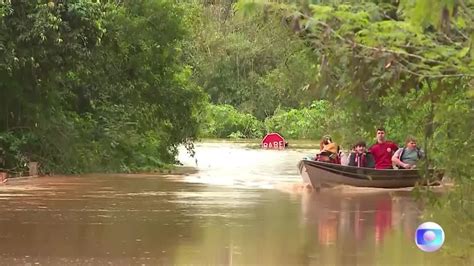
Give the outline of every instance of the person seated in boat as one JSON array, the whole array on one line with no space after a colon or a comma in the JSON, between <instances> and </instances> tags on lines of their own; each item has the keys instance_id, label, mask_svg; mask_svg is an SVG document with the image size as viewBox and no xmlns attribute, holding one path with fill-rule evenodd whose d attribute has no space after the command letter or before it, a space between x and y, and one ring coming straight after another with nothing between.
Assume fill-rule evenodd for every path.
<instances>
[{"instance_id":1,"label":"person seated in boat","mask_svg":"<svg viewBox=\"0 0 474 266\"><path fill-rule=\"evenodd\" d=\"M373 155L375 162L375 169L393 169L392 161L392 157L394 153L398 150L398 145L393 142L385 140L385 128L377 128L376 134L377 143L373 144L369 149L369 152Z\"/></svg>"},{"instance_id":2,"label":"person seated in boat","mask_svg":"<svg viewBox=\"0 0 474 266\"><path fill-rule=\"evenodd\" d=\"M398 169L412 169L416 167L416 162L424 157L424 153L421 149L417 147L417 143L415 138L411 136L406 138L405 147L400 148L396 151L392 157L392 161Z\"/></svg>"},{"instance_id":3,"label":"person seated in boat","mask_svg":"<svg viewBox=\"0 0 474 266\"><path fill-rule=\"evenodd\" d=\"M340 150L339 146L334 142L333 142L331 136L327 135L322 138L322 139L320 143L320 152L316 155L315 160L318 161L333 163L340 164L339 152Z\"/></svg>"},{"instance_id":4,"label":"person seated in boat","mask_svg":"<svg viewBox=\"0 0 474 266\"><path fill-rule=\"evenodd\" d=\"M374 168L375 166L375 161L372 154L371 153L366 151L366 143L363 141L358 141L354 146L354 150L349 156L349 161L348 165L357 167Z\"/></svg>"}]
</instances>

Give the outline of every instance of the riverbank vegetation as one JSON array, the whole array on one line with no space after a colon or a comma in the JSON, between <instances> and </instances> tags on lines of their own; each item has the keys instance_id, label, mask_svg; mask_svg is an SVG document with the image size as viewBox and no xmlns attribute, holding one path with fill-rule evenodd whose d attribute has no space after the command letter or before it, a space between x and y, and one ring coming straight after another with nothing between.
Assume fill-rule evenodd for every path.
<instances>
[{"instance_id":1,"label":"riverbank vegetation","mask_svg":"<svg viewBox=\"0 0 474 266\"><path fill-rule=\"evenodd\" d=\"M189 25L183 19L186 10L168 1L126 1L122 3L111 1L78 1L0 1L0 147L1 167L13 174L21 172L28 161L40 161L42 171L69 173L96 171L128 171L148 167L160 167L168 163L173 163L177 145L189 142L196 137L198 126L197 115L205 101L205 93L190 81L191 69L181 61L180 45L189 34Z\"/></svg>"},{"instance_id":2,"label":"riverbank vegetation","mask_svg":"<svg viewBox=\"0 0 474 266\"><path fill-rule=\"evenodd\" d=\"M0 5L0 73L1 77L0 124L1 164L3 169L17 169L29 161L39 161L45 170L70 172L135 169L145 165L152 167L172 163L178 144L189 144L198 137L237 138L258 138L270 131L278 131L290 139L317 139L324 134L331 134L346 148L359 138L370 140L376 127L385 126L391 138L400 143L408 134L417 136L433 164L446 168L453 175L471 178L472 158L459 159L459 151L473 149L472 131L474 86L473 9L473 1L447 1L436 5L432 0L414 1L356 1L350 5L339 1L266 1L240 0L201 1L193 0L172 2L164 0L128 1L123 2L82 0L63 1L2 1Z\"/></svg>"},{"instance_id":3,"label":"riverbank vegetation","mask_svg":"<svg viewBox=\"0 0 474 266\"><path fill-rule=\"evenodd\" d=\"M414 1L356 1L351 5L338 1L266 1L240 0L201 1L193 0L172 2L164 0L130 1L121 2L81 0L64 2L46 1L2 1L0 5L0 54L1 95L0 104L0 136L2 169L16 169L28 161L41 161L43 168L68 172L134 169L143 165L157 166L172 162L178 145L191 142L199 137L234 138L258 138L270 131L278 131L286 137L296 139L319 139L322 134L332 134L337 141L347 147L359 138L372 140L375 127L384 126L392 139L400 143L408 134L417 136L435 164L449 169L453 176L470 176L472 159L458 160L458 150L472 150L472 124L474 88L473 5L471 1L448 1L436 5L432 0Z\"/></svg>"}]
</instances>

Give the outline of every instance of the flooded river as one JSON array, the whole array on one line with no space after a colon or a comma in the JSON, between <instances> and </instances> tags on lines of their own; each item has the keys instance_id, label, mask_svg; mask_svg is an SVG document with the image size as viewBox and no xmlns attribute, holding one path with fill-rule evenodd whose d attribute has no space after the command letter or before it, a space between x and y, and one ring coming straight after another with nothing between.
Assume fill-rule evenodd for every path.
<instances>
[{"instance_id":1,"label":"flooded river","mask_svg":"<svg viewBox=\"0 0 474 266\"><path fill-rule=\"evenodd\" d=\"M412 198L409 190L390 190L337 188L314 193L303 188L295 167L299 159L312 150L267 151L249 148L244 144L214 142L196 145L196 158L191 158L183 150L179 157L185 166L196 167L198 171L188 175L94 175L67 177L48 177L10 182L0 188L0 265L169 265L173 264L266 265L447 265L447 261L435 253L423 253L414 244L414 232L422 220L420 216L422 209Z\"/></svg>"}]
</instances>

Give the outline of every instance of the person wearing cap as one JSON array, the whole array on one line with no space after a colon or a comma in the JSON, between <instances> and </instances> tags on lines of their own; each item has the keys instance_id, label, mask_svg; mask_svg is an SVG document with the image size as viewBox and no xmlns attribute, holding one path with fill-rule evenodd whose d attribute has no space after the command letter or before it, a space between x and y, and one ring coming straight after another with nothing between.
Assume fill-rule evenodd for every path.
<instances>
[{"instance_id":1,"label":"person wearing cap","mask_svg":"<svg viewBox=\"0 0 474 266\"><path fill-rule=\"evenodd\" d=\"M366 143L363 141L359 141L354 145L354 149L349 156L349 161L348 165L357 167L374 168L375 166L375 161L372 154L371 153L366 151Z\"/></svg>"}]
</instances>

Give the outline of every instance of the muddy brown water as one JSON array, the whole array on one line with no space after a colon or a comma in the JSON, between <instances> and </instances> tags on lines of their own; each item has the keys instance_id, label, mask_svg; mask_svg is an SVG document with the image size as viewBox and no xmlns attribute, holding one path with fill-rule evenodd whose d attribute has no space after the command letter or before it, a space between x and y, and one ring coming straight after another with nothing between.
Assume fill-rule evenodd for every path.
<instances>
[{"instance_id":1,"label":"muddy brown water","mask_svg":"<svg viewBox=\"0 0 474 266\"><path fill-rule=\"evenodd\" d=\"M409 190L384 190L341 187L314 193L303 188L295 167L299 159L312 150L269 151L250 148L242 143L215 142L198 144L196 148L196 158L190 158L183 149L179 157L185 166L196 167L198 171L188 175L140 175L108 174L62 177L48 177L10 182L0 188L0 265L181 265L185 264L246 265L446 265L447 261L434 254L419 251L414 242L414 232L422 221L420 217L422 208L412 197Z\"/></svg>"}]
</instances>

